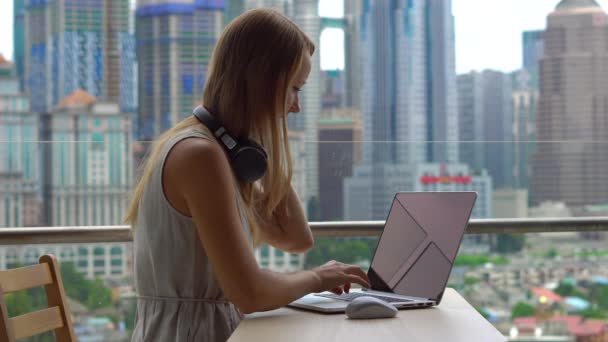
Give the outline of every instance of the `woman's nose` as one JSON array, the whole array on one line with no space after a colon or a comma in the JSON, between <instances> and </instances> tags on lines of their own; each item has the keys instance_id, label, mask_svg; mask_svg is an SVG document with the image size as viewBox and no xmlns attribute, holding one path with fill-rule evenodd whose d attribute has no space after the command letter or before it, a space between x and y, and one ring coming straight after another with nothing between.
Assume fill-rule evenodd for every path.
<instances>
[{"instance_id":1,"label":"woman's nose","mask_svg":"<svg viewBox=\"0 0 608 342\"><path fill-rule=\"evenodd\" d=\"M294 113L299 113L300 111L299 101L296 100L291 106L289 110L289 112Z\"/></svg>"}]
</instances>

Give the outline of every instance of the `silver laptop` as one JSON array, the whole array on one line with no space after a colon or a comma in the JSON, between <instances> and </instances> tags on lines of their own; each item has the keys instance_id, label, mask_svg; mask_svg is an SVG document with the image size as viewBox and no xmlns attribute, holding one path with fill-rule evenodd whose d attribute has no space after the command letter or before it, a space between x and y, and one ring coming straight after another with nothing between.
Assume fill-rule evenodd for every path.
<instances>
[{"instance_id":1,"label":"silver laptop","mask_svg":"<svg viewBox=\"0 0 608 342\"><path fill-rule=\"evenodd\" d=\"M367 274L370 280L371 289L354 289L348 294L337 295L330 292L307 295L289 304L288 306L327 313L344 312L349 301L359 296L374 296L389 302L399 309L420 308L438 305L441 301L449 276L477 197L476 192L399 192L395 196L369 269Z\"/></svg>"}]
</instances>

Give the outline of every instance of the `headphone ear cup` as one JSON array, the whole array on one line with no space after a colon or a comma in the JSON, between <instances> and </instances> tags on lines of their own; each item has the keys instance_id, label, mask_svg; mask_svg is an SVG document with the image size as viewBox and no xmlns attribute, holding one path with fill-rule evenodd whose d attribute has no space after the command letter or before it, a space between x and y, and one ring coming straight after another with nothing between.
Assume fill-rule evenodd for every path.
<instances>
[{"instance_id":1,"label":"headphone ear cup","mask_svg":"<svg viewBox=\"0 0 608 342\"><path fill-rule=\"evenodd\" d=\"M253 182L263 177L267 170L267 155L265 151L261 146L248 142L243 144L232 154L231 161L231 165L237 178L243 181L249 182Z\"/></svg>"},{"instance_id":2,"label":"headphone ear cup","mask_svg":"<svg viewBox=\"0 0 608 342\"><path fill-rule=\"evenodd\" d=\"M266 151L265 150L261 145L254 141L248 139L244 144L244 145L248 145L252 147L253 148L258 149L261 154L263 154L264 157L267 161L268 156Z\"/></svg>"}]
</instances>

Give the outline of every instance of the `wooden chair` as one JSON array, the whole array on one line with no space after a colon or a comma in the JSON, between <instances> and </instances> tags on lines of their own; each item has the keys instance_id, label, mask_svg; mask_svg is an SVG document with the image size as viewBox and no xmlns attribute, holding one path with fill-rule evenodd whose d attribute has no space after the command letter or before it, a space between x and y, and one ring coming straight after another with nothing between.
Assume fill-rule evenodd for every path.
<instances>
[{"instance_id":1,"label":"wooden chair","mask_svg":"<svg viewBox=\"0 0 608 342\"><path fill-rule=\"evenodd\" d=\"M52 255L48 254L39 257L39 264L4 271L0 271L0 341L12 342L16 340L54 330L56 341L61 342L71 342L76 341L68 306L66 300L62 279L56 258ZM4 294L44 286L45 288L49 308L10 318L8 314Z\"/></svg>"}]
</instances>

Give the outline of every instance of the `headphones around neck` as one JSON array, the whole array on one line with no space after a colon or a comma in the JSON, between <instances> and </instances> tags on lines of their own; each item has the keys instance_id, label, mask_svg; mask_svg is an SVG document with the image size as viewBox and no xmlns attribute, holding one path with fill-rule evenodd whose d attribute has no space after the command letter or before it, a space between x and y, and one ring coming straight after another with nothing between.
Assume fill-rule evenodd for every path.
<instances>
[{"instance_id":1,"label":"headphones around neck","mask_svg":"<svg viewBox=\"0 0 608 342\"><path fill-rule=\"evenodd\" d=\"M218 141L224 148L228 154L231 166L237 178L242 181L253 182L263 177L267 169L267 154L263 147L249 139L235 139L223 126L204 106L197 106L193 111L193 115L212 132Z\"/></svg>"}]
</instances>

